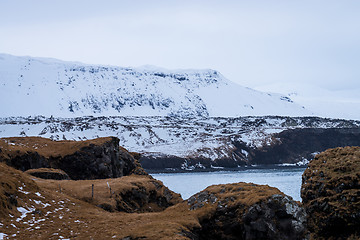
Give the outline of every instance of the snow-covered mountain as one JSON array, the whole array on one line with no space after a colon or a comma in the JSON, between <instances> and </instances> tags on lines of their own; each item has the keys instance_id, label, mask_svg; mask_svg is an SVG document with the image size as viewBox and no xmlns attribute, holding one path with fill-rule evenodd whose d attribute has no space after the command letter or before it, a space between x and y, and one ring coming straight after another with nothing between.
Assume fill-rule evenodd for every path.
<instances>
[{"instance_id":1,"label":"snow-covered mountain","mask_svg":"<svg viewBox=\"0 0 360 240\"><path fill-rule=\"evenodd\" d=\"M0 100L2 104L0 111L0 117L37 115L71 117L90 115L97 116L176 116L180 117L237 116L275 115L292 116L312 115L311 112L292 102L290 98L279 94L271 94L257 91L240 86L228 80L215 70L179 70L173 71L148 67L136 68L128 68L109 66L93 65L49 59L26 57L18 57L4 54L0 54Z\"/></svg>"}]
</instances>

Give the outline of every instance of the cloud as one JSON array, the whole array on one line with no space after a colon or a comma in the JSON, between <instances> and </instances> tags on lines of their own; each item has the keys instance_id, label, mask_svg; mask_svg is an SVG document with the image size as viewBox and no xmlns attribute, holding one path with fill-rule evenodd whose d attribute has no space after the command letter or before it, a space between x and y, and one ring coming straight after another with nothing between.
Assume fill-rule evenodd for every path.
<instances>
[{"instance_id":1,"label":"cloud","mask_svg":"<svg viewBox=\"0 0 360 240\"><path fill-rule=\"evenodd\" d=\"M309 83L331 89L360 87L360 71L358 67L360 62L360 34L358 30L360 2L355 0L343 2L331 0L309 1L141 1L79 1L60 0L48 1L42 0L26 1L15 0L4 3L0 13L0 32L2 37L0 41L0 51L13 54L49 57L95 63L129 66L136 66L148 64L169 68L212 68L220 71L231 80L246 86L257 87L273 83Z\"/></svg>"}]
</instances>

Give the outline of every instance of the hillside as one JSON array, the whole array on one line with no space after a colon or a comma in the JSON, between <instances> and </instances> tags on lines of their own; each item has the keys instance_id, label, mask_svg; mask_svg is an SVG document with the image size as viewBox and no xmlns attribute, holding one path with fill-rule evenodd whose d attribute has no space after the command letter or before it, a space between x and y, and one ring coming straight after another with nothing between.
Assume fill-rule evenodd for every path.
<instances>
[{"instance_id":1,"label":"hillside","mask_svg":"<svg viewBox=\"0 0 360 240\"><path fill-rule=\"evenodd\" d=\"M0 163L0 239L120 239L124 240L147 239L197 239L201 240L230 239L358 239L360 222L359 187L359 147L330 149L317 155L303 174L302 192L303 204L297 202L274 187L249 183L220 184L211 186L185 200L158 181L145 173L139 175L133 173L129 175L115 178L83 180L59 180L38 178L13 168L1 162ZM37 147L30 144L34 138L13 139L6 139L12 144L2 145L1 152L11 160L17 160L17 155L8 154L15 149L16 154L21 154L22 146L36 153ZM69 153L62 147L64 141L51 143L60 147L55 151L63 156ZM47 145L38 151L43 153L51 151L52 146ZM101 139L96 143L87 145L92 148L108 139ZM111 149L109 155L116 154L117 150ZM89 141L77 143L86 146ZM30 163L35 155L27 159Z\"/></svg>"},{"instance_id":2,"label":"hillside","mask_svg":"<svg viewBox=\"0 0 360 240\"><path fill-rule=\"evenodd\" d=\"M240 86L228 80L216 70L168 70L153 68L127 68L111 66L92 65L49 59L26 57L17 57L0 53L0 100L2 104L0 116L30 116L38 115L68 117L93 115L98 116L163 116L192 117L224 116L275 115L298 116L311 115L311 112L292 102L290 98L277 94L264 93Z\"/></svg>"},{"instance_id":3,"label":"hillside","mask_svg":"<svg viewBox=\"0 0 360 240\"><path fill-rule=\"evenodd\" d=\"M291 236L295 239L301 239L304 233L304 212L298 203L282 193L276 188L248 183L241 183L212 186L185 201L169 190L160 182L148 176L140 176L132 175L114 179L73 181L69 180L58 181L35 178L5 165L0 163L0 179L4 184L0 186L0 238L9 239L121 239L125 240L138 239L218 239L222 236L231 238L240 233L248 239L256 239L260 237L269 239L286 238ZM95 185L94 198L91 198L91 184ZM113 195L109 194L107 183L112 187ZM261 222L263 228L259 230L255 225ZM269 216L262 215L262 210L269 212ZM169 199L168 205L162 205L165 199ZM212 228L212 224L217 224L222 227ZM282 228L283 223L288 226L286 230Z\"/></svg>"},{"instance_id":4,"label":"hillside","mask_svg":"<svg viewBox=\"0 0 360 240\"><path fill-rule=\"evenodd\" d=\"M303 165L317 153L330 148L345 146L360 146L360 122L357 121L311 117L279 117L274 116L260 117L219 118L212 117L206 118L137 117L96 117L62 118L49 118L38 116L39 117L0 118L0 136L8 137L17 136L38 136L45 137L55 140L80 140L93 139L98 137L115 136L119 138L121 145L128 149L142 154L141 162L146 169L184 169L188 170L201 169L208 169L220 167L235 167L256 164L295 164Z\"/></svg>"}]
</instances>

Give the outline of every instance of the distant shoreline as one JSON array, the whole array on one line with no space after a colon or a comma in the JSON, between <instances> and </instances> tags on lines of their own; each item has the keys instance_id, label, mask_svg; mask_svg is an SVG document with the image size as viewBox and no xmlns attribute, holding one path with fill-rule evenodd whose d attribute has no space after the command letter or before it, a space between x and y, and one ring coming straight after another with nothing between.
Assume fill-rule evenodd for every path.
<instances>
[{"instance_id":1,"label":"distant shoreline","mask_svg":"<svg viewBox=\"0 0 360 240\"><path fill-rule=\"evenodd\" d=\"M265 165L257 165L249 166L243 167L245 166L234 168L225 168L227 167L221 168L212 168L200 169L188 170L175 168L163 169L145 169L146 172L150 174L165 173L186 173L213 172L228 172L243 171L255 169L304 169L304 171L307 167L307 165L299 166L284 166L277 164L269 164Z\"/></svg>"}]
</instances>

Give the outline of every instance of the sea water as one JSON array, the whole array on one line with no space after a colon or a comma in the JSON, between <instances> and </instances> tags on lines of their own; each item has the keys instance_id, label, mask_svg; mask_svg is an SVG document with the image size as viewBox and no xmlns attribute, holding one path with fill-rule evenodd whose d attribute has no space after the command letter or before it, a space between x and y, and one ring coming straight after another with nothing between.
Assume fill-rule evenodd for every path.
<instances>
[{"instance_id":1,"label":"sea water","mask_svg":"<svg viewBox=\"0 0 360 240\"><path fill-rule=\"evenodd\" d=\"M187 199L187 198L211 185L220 184L243 182L267 185L277 188L284 193L292 197L294 200L301 201L300 193L301 183L301 177L305 169L306 168L275 168L273 169L252 169L237 171L198 172L180 173L156 173L150 174L156 179L161 181L170 189L175 192L180 193L183 199Z\"/></svg>"}]
</instances>

